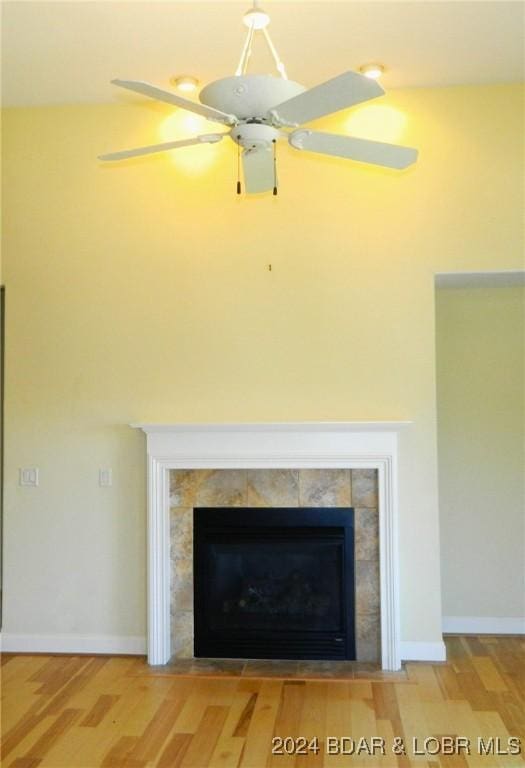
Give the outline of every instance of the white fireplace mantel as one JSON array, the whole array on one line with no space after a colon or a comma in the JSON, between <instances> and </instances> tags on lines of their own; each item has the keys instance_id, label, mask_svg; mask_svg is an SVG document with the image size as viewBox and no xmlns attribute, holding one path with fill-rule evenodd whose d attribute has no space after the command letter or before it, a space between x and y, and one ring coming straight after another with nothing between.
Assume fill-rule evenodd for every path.
<instances>
[{"instance_id":1,"label":"white fireplace mantel","mask_svg":"<svg viewBox=\"0 0 525 768\"><path fill-rule=\"evenodd\" d=\"M397 529L398 507L398 431L411 423L406 421L358 421L354 422L319 422L240 424L147 424L135 423L130 426L143 430L147 434L148 481L148 662L157 665L168 663L171 654L170 610L169 469L223 468L374 468L378 470L382 668L386 670L397 670L400 666L398 550Z\"/></svg>"}]
</instances>

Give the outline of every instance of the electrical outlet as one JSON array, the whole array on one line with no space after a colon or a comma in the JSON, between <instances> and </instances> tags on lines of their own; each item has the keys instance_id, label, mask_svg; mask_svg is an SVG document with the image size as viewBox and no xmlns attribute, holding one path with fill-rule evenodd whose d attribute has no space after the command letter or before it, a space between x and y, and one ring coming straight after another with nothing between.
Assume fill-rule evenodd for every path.
<instances>
[{"instance_id":1,"label":"electrical outlet","mask_svg":"<svg viewBox=\"0 0 525 768\"><path fill-rule=\"evenodd\" d=\"M99 487L112 487L112 468L100 468L99 471Z\"/></svg>"},{"instance_id":2,"label":"electrical outlet","mask_svg":"<svg viewBox=\"0 0 525 768\"><path fill-rule=\"evenodd\" d=\"M26 487L37 487L39 484L39 469L35 467L28 467L24 468L19 468L19 485Z\"/></svg>"}]
</instances>

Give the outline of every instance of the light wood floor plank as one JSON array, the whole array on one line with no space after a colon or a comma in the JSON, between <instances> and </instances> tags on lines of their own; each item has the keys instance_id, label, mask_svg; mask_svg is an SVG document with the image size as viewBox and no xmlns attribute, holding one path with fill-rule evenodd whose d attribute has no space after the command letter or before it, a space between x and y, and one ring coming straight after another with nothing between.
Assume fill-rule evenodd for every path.
<instances>
[{"instance_id":1,"label":"light wood floor plank","mask_svg":"<svg viewBox=\"0 0 525 768\"><path fill-rule=\"evenodd\" d=\"M295 739L302 735L299 727L303 702L302 685L293 682L285 683L283 687L279 711L276 720L273 737L284 739L288 737ZM289 755L283 750L284 754L272 754L269 761L269 765L273 768L294 768L296 756L292 750Z\"/></svg>"},{"instance_id":2,"label":"light wood floor plank","mask_svg":"<svg viewBox=\"0 0 525 768\"><path fill-rule=\"evenodd\" d=\"M507 686L490 657L485 656L483 657L477 657L473 658L473 664L484 686L487 691L506 691L508 690Z\"/></svg>"},{"instance_id":3,"label":"light wood floor plank","mask_svg":"<svg viewBox=\"0 0 525 768\"><path fill-rule=\"evenodd\" d=\"M227 706L221 706L213 705L206 708L201 721L181 762L181 768L201 768L202 765L208 766L223 727L227 717Z\"/></svg>"},{"instance_id":4,"label":"light wood floor plank","mask_svg":"<svg viewBox=\"0 0 525 768\"><path fill-rule=\"evenodd\" d=\"M319 741L320 752L316 754L300 755L296 756L295 768L320 768L323 764L326 751L327 721L327 704L329 683L323 682L306 682L304 689L302 710L300 718L299 733L309 741L317 737Z\"/></svg>"},{"instance_id":5,"label":"light wood floor plank","mask_svg":"<svg viewBox=\"0 0 525 768\"><path fill-rule=\"evenodd\" d=\"M266 768L271 758L271 743L283 688L283 681L266 680L262 683L260 689L257 700L246 736L245 745L240 764L243 768Z\"/></svg>"}]
</instances>

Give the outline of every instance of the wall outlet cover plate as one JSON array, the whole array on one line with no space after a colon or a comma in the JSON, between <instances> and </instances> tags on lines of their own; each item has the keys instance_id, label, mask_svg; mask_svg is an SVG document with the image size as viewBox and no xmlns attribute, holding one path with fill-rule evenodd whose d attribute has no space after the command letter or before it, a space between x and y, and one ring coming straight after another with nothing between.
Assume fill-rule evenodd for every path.
<instances>
[{"instance_id":1,"label":"wall outlet cover plate","mask_svg":"<svg viewBox=\"0 0 525 768\"><path fill-rule=\"evenodd\" d=\"M39 484L39 469L35 467L26 467L19 469L19 485L26 487L37 487Z\"/></svg>"}]
</instances>

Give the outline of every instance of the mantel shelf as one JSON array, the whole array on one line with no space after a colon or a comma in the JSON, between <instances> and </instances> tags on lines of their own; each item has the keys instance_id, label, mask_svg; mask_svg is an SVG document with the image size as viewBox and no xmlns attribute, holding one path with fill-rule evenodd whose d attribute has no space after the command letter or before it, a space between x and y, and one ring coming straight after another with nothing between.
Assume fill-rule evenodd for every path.
<instances>
[{"instance_id":1,"label":"mantel shelf","mask_svg":"<svg viewBox=\"0 0 525 768\"><path fill-rule=\"evenodd\" d=\"M229 423L179 423L175 424L153 423L131 423L130 427L143 430L146 434L161 433L242 433L246 432L261 433L271 432L275 433L292 432L379 432L399 431L411 425L412 421L402 420L375 420L371 421L356 421L338 422L334 421L320 422L297 422Z\"/></svg>"}]
</instances>

